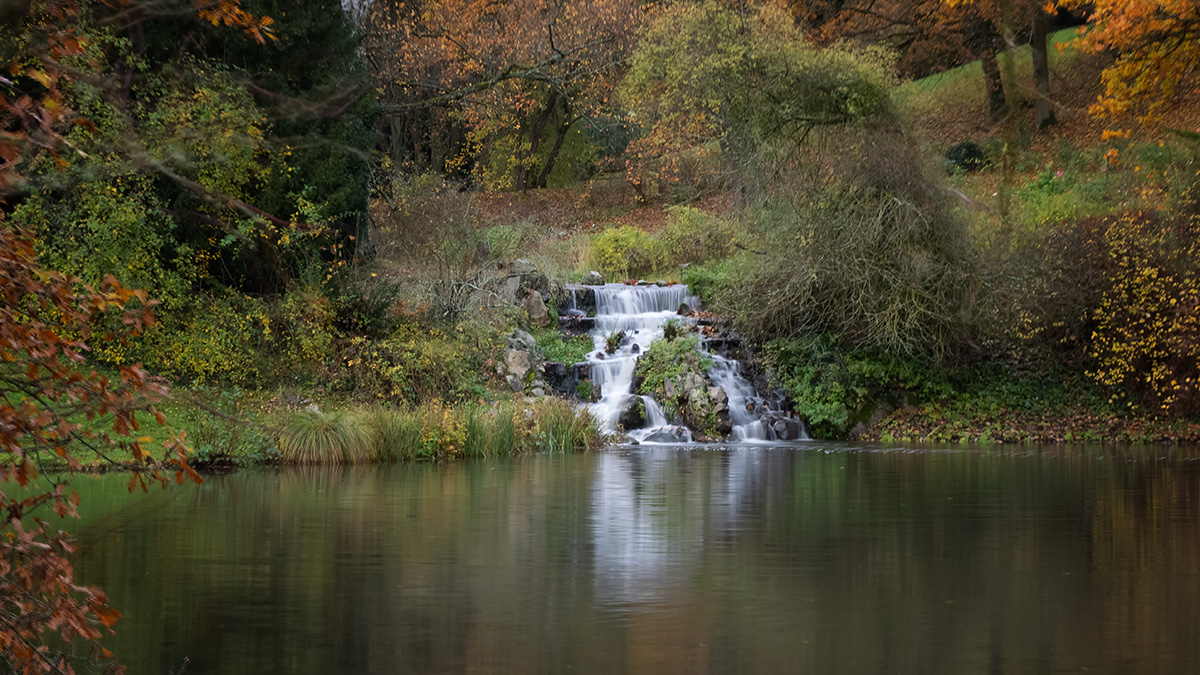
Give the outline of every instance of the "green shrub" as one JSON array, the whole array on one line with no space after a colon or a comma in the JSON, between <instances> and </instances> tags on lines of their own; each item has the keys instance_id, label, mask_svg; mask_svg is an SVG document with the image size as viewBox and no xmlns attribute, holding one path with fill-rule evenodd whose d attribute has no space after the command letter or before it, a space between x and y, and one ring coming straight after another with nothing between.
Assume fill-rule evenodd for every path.
<instances>
[{"instance_id":1,"label":"green shrub","mask_svg":"<svg viewBox=\"0 0 1200 675\"><path fill-rule=\"evenodd\" d=\"M536 336L536 344L546 361L560 362L567 364L575 364L585 361L587 356L594 348L594 342L587 336L575 336L564 339L557 330L552 329Z\"/></svg>"},{"instance_id":2,"label":"green shrub","mask_svg":"<svg viewBox=\"0 0 1200 675\"><path fill-rule=\"evenodd\" d=\"M475 333L461 326L446 332L436 328L425 329L407 324L390 337L379 342L357 337L347 343L342 351L343 367L338 372L339 384L348 390L403 404L415 405L436 399L453 403L477 399L487 393L481 375L484 370L484 361L496 348L496 336L490 332Z\"/></svg>"},{"instance_id":3,"label":"green shrub","mask_svg":"<svg viewBox=\"0 0 1200 675\"><path fill-rule=\"evenodd\" d=\"M593 236L592 240L593 254L602 272L610 279L626 279L648 275L662 265L665 260L660 242L644 231L635 227L627 225L609 229Z\"/></svg>"},{"instance_id":4,"label":"green shrub","mask_svg":"<svg viewBox=\"0 0 1200 675\"><path fill-rule=\"evenodd\" d=\"M370 451L373 445L370 430L361 417L350 412L336 411L327 413L310 411L304 411L290 415L279 432L279 445L282 461L290 463L311 464L334 464L363 462L370 458Z\"/></svg>"},{"instance_id":5,"label":"green shrub","mask_svg":"<svg viewBox=\"0 0 1200 675\"><path fill-rule=\"evenodd\" d=\"M683 270L682 281L688 286L690 291L706 303L711 303L718 294L730 283L736 283L736 259L726 259L707 263L700 265L690 265Z\"/></svg>"},{"instance_id":6,"label":"green shrub","mask_svg":"<svg viewBox=\"0 0 1200 675\"><path fill-rule=\"evenodd\" d=\"M954 393L945 371L921 359L900 356L872 349L843 351L834 337L827 334L811 334L791 339L775 339L768 343L764 355L790 398L796 411L807 421L810 433L819 438L839 438L845 436L854 424L868 421L879 405L898 407L913 400L936 400Z\"/></svg>"},{"instance_id":7,"label":"green shrub","mask_svg":"<svg viewBox=\"0 0 1200 675\"><path fill-rule=\"evenodd\" d=\"M665 255L672 264L694 263L727 257L732 251L736 228L733 222L713 216L693 207L683 206L668 207L668 216L667 225L661 235L661 239Z\"/></svg>"},{"instance_id":8,"label":"green shrub","mask_svg":"<svg viewBox=\"0 0 1200 675\"><path fill-rule=\"evenodd\" d=\"M670 379L677 392L682 390L684 381L688 373L693 372L702 375L712 368L713 362L711 356L699 350L699 336L693 334L653 342L637 361L636 376L640 382L640 392L655 395L669 416L678 411L677 401L665 395L665 383Z\"/></svg>"}]
</instances>

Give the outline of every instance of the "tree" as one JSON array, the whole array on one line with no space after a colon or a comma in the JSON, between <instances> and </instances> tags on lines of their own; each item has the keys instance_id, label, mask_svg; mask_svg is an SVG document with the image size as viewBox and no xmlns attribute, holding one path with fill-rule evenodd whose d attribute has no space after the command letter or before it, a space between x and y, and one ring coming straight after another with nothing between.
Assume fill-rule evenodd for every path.
<instances>
[{"instance_id":1,"label":"tree","mask_svg":"<svg viewBox=\"0 0 1200 675\"><path fill-rule=\"evenodd\" d=\"M646 132L635 144L631 169L639 162L673 163L687 150L711 151L717 147L733 179L756 173L744 166L766 148L795 149L812 129L867 120L890 120L891 60L882 49L839 46L823 49L805 40L785 11L773 5L763 5L742 15L711 1L693 5L681 4L664 9L655 16L633 58L620 94L632 110L632 122Z\"/></svg>"},{"instance_id":2,"label":"tree","mask_svg":"<svg viewBox=\"0 0 1200 675\"><path fill-rule=\"evenodd\" d=\"M1090 9L1088 28L1071 45L1089 52L1116 52L1117 60L1101 74L1106 91L1092 108L1093 114L1117 117L1128 112L1137 112L1143 122L1155 122L1175 96L1199 92L1197 76L1200 65L1200 5L1193 0L1095 0L1085 3L1078 0L1062 0L1059 4L1067 8Z\"/></svg>"},{"instance_id":3,"label":"tree","mask_svg":"<svg viewBox=\"0 0 1200 675\"><path fill-rule=\"evenodd\" d=\"M393 133L404 135L406 126L419 136L421 126L449 125L448 118L462 122L468 137L461 148L435 148L429 138L391 139L394 148L423 147L439 161L427 161L436 172L467 161L466 153L493 165L492 184L526 189L543 185L562 149L567 133L578 120L610 110L613 90L632 47L641 14L638 4L628 0L602 0L598 2L530 0L499 4L477 0L427 0L423 2L378 2L368 10L363 29L377 89L385 93L384 116L393 121ZM394 152L397 161L406 154Z\"/></svg>"},{"instance_id":4,"label":"tree","mask_svg":"<svg viewBox=\"0 0 1200 675\"><path fill-rule=\"evenodd\" d=\"M8 3L0 17L9 72L0 89L0 241L0 467L0 505L5 536L0 537L0 662L15 674L74 673L77 665L90 663L112 672L121 672L112 655L95 641L120 617L100 590L75 584L67 556L74 548L68 535L51 527L46 509L60 517L75 516L78 498L62 479L46 473L61 466L68 472L80 469L82 460L91 457L114 464L125 461L114 453L130 456L131 488L170 481L201 480L187 464L187 449L178 435L166 443L164 459L155 462L142 426L149 419L166 424L153 405L167 395L167 387L137 364L119 367L114 377L96 372L87 361L92 341L116 342L137 334L155 321L146 292L121 286L110 274L95 286L39 266L34 239L17 230L6 213L36 185L49 185L57 174L88 158L68 137L73 129L96 129L96 123L67 105L69 89L85 85L90 75L79 66L96 55L85 17L88 8L79 0L45 0L40 2ZM180 2L211 25L236 26L262 41L271 22L243 11L235 0ZM117 11L136 11L132 2L112 2ZM92 643L88 653L79 653L77 639ZM106 149L114 156L128 149L119 144Z\"/></svg>"}]
</instances>

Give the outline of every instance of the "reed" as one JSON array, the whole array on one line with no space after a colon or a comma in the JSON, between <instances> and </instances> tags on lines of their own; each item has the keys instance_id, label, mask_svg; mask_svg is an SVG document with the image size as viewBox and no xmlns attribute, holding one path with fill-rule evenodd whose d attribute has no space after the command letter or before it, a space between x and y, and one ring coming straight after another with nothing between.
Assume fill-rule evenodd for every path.
<instances>
[{"instance_id":1,"label":"reed","mask_svg":"<svg viewBox=\"0 0 1200 675\"><path fill-rule=\"evenodd\" d=\"M421 415L411 410L398 410L383 408L376 408L370 412L368 419L372 432L372 443L373 457L376 461L389 462L414 459L419 454L424 425L424 421Z\"/></svg>"}]
</instances>

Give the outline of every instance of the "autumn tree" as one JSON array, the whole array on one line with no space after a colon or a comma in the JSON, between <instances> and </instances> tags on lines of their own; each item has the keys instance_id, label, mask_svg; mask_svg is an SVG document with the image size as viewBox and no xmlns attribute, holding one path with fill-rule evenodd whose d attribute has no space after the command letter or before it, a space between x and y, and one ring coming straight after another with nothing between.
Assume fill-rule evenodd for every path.
<instances>
[{"instance_id":1,"label":"autumn tree","mask_svg":"<svg viewBox=\"0 0 1200 675\"><path fill-rule=\"evenodd\" d=\"M1092 109L1093 114L1116 116L1135 111L1143 122L1155 122L1175 97L1197 93L1200 69L1200 5L1193 0L1097 0L1085 3L1077 0L1064 0L1058 4L1068 8L1081 9L1088 13L1089 23L1082 35L1072 43L1074 47L1091 52L1116 52L1116 62L1104 71L1102 77L1105 91Z\"/></svg>"},{"instance_id":2,"label":"autumn tree","mask_svg":"<svg viewBox=\"0 0 1200 675\"><path fill-rule=\"evenodd\" d=\"M424 147L433 160L425 162L438 172L478 158L485 166L480 171L490 184L525 189L544 186L561 153L569 131L580 120L611 111L612 94L630 52L641 13L638 5L628 0L604 0L596 2L529 0L507 3L481 2L477 0L429 0L422 2L374 2L365 16L363 29L377 89L385 94L384 116L391 121L393 147ZM454 128L450 120L461 123L467 135L461 147L446 148L427 137L437 129ZM406 159L405 153L396 152L396 160ZM416 138L396 139L407 134Z\"/></svg>"},{"instance_id":3,"label":"autumn tree","mask_svg":"<svg viewBox=\"0 0 1200 675\"><path fill-rule=\"evenodd\" d=\"M89 120L84 109L71 106L73 89L97 85L90 66L99 60L102 41L87 22L94 5L75 0L7 3L0 17L9 69L0 86L0 454L0 480L6 484L0 498L5 536L0 537L0 662L14 674L71 673L85 666L121 672L112 655L96 642L119 616L101 590L76 584L68 556L74 550L70 535L51 524L50 516L75 516L78 499L61 476L80 469L85 461L117 463L132 469L130 488L200 479L187 465L187 449L176 435L161 450L149 447L144 424L166 422L154 406L167 395L166 385L134 362L101 374L88 358L98 344L117 344L155 324L147 292L119 284L111 273L91 285L72 275L44 269L38 255L39 241L20 229L10 215L33 191L54 186L57 178L91 157L70 136L79 129L93 133L103 120ZM234 26L261 40L271 23L243 10L237 2L196 0L178 5L211 25ZM107 6L113 12L135 11L134 2L114 1ZM112 157L129 151L129 145L118 143L103 149Z\"/></svg>"}]
</instances>

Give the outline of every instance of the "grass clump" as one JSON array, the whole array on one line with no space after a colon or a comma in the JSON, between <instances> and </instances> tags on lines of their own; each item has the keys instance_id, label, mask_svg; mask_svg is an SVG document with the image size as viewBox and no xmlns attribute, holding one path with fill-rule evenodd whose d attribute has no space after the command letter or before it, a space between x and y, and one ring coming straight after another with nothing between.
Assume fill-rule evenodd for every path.
<instances>
[{"instance_id":1,"label":"grass clump","mask_svg":"<svg viewBox=\"0 0 1200 675\"><path fill-rule=\"evenodd\" d=\"M535 423L532 433L532 446L540 451L554 453L579 452L593 450L601 446L607 439L594 416L588 410L579 408L561 399L544 399L536 404L532 410L532 417Z\"/></svg>"},{"instance_id":2,"label":"grass clump","mask_svg":"<svg viewBox=\"0 0 1200 675\"><path fill-rule=\"evenodd\" d=\"M424 427L424 421L419 415L410 410L395 410L384 408L376 408L369 415L368 420L373 432L372 441L373 459L380 462L392 462L400 460L412 460L417 456Z\"/></svg>"},{"instance_id":3,"label":"grass clump","mask_svg":"<svg viewBox=\"0 0 1200 675\"><path fill-rule=\"evenodd\" d=\"M306 464L334 464L363 462L371 458L372 435L369 427L360 415L345 411L323 412L305 410L294 414L285 421L279 433L279 448L283 462Z\"/></svg>"}]
</instances>

